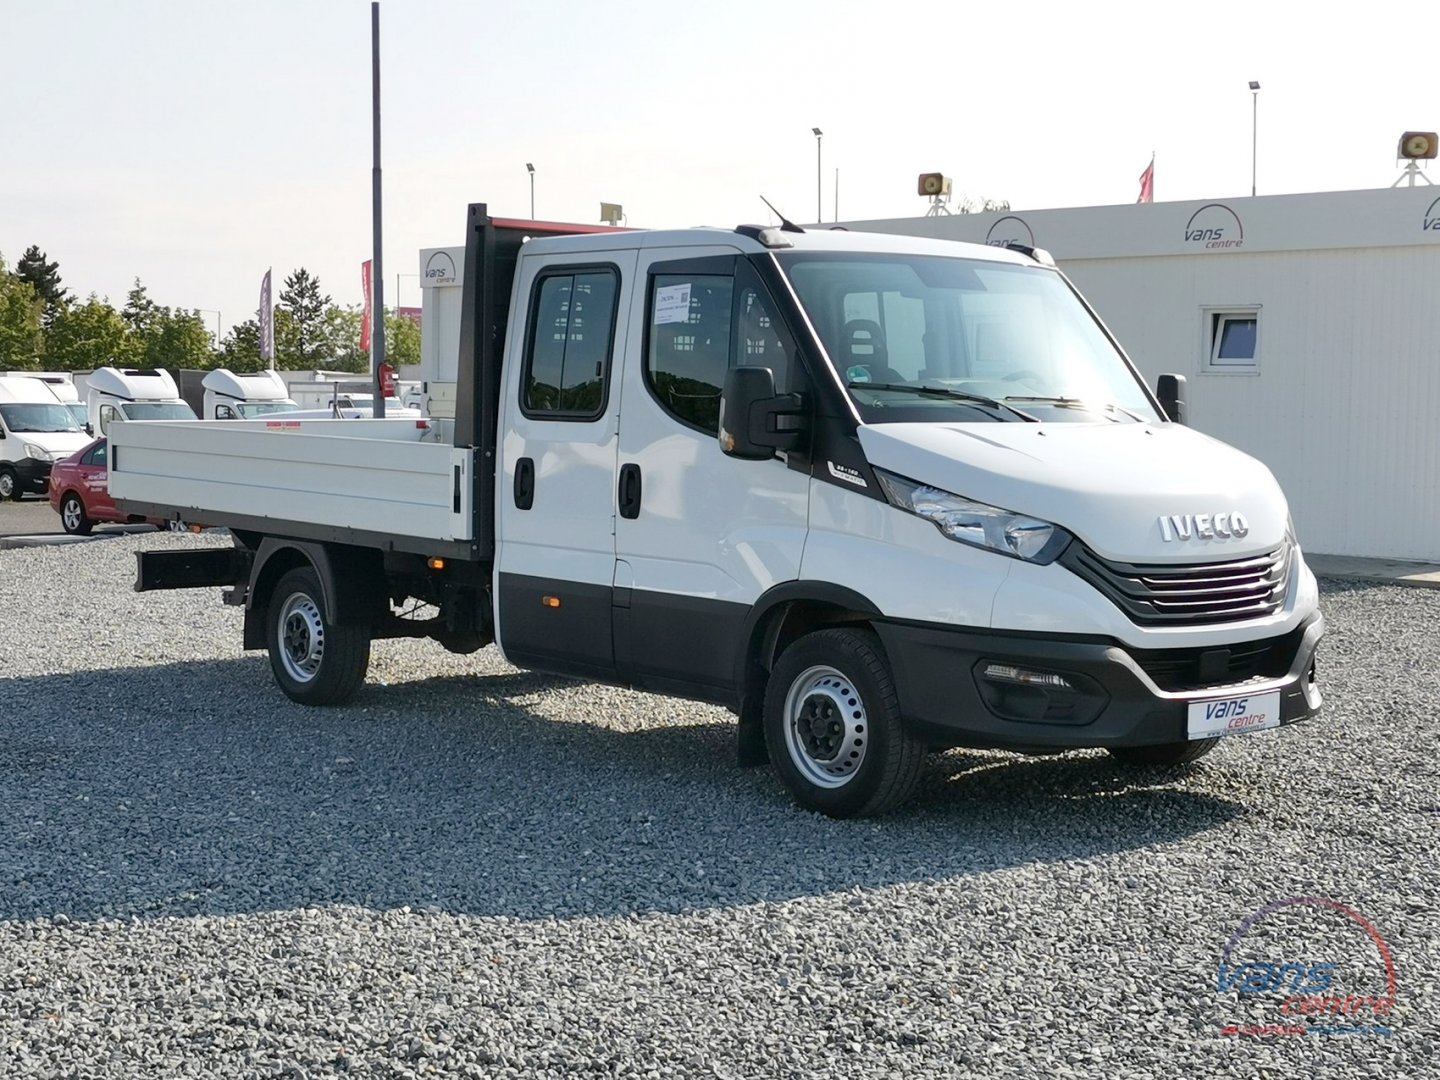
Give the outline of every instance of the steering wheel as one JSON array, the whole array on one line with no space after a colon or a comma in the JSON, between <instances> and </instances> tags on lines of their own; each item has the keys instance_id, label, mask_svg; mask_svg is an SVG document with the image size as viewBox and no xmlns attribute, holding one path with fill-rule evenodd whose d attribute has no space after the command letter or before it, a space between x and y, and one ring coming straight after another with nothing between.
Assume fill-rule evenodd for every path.
<instances>
[{"instance_id":1,"label":"steering wheel","mask_svg":"<svg viewBox=\"0 0 1440 1080\"><path fill-rule=\"evenodd\" d=\"M1003 376L1003 381L1019 381L1023 379L1033 379L1037 380L1042 379L1038 372L1031 369L1022 369Z\"/></svg>"}]
</instances>

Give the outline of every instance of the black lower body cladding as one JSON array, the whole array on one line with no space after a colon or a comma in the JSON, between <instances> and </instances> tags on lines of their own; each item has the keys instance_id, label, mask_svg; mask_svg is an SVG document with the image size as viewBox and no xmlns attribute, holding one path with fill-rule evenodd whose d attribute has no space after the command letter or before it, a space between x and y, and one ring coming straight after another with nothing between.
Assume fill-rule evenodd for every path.
<instances>
[{"instance_id":1,"label":"black lower body cladding","mask_svg":"<svg viewBox=\"0 0 1440 1080\"><path fill-rule=\"evenodd\" d=\"M1104 638L1022 634L908 623L879 623L876 627L894 671L901 711L913 731L936 747L963 746L1027 751L1144 746L1183 742L1187 737L1187 704L1201 697L1280 691L1282 726L1318 714L1322 698L1314 681L1314 656L1325 624L1318 611L1289 633L1274 638L1220 647L1162 651L1136 650ZM1068 688L1057 692L1040 685L1008 686L986 675L1007 668L1060 676Z\"/></svg>"}]
</instances>

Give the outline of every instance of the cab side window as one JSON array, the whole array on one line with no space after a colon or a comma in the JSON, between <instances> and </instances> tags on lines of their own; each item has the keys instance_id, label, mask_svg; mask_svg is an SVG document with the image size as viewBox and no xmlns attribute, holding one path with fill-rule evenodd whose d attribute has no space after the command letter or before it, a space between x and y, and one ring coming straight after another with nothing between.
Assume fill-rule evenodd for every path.
<instances>
[{"instance_id":1,"label":"cab side window","mask_svg":"<svg viewBox=\"0 0 1440 1080\"><path fill-rule=\"evenodd\" d=\"M728 369L738 365L768 366L775 375L777 392L788 390L793 345L765 292L751 274L742 270L740 276L660 274L651 277L649 305L649 344L646 360L646 375L655 396L665 410L682 423L712 434L718 431L720 397Z\"/></svg>"},{"instance_id":2,"label":"cab side window","mask_svg":"<svg viewBox=\"0 0 1440 1080\"><path fill-rule=\"evenodd\" d=\"M543 274L533 286L521 398L522 410L527 416L576 421L593 420L601 415L605 409L618 291L618 276L613 268L567 269L563 272Z\"/></svg>"}]
</instances>

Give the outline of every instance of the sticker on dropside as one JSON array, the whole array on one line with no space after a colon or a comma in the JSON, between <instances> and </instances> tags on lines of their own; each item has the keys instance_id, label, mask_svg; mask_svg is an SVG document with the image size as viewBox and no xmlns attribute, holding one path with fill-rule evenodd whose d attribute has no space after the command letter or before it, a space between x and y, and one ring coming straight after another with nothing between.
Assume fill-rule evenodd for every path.
<instances>
[{"instance_id":1,"label":"sticker on dropside","mask_svg":"<svg viewBox=\"0 0 1440 1080\"><path fill-rule=\"evenodd\" d=\"M1280 727L1281 715L1281 695L1278 690L1269 693L1189 703L1187 715L1187 733L1190 740L1245 733Z\"/></svg>"}]
</instances>

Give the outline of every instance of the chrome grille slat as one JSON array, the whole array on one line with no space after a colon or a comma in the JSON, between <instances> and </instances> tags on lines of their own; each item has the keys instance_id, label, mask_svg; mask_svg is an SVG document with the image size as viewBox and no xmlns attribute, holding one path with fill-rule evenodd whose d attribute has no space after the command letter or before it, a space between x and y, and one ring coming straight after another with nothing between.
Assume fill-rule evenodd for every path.
<instances>
[{"instance_id":1,"label":"chrome grille slat","mask_svg":"<svg viewBox=\"0 0 1440 1080\"><path fill-rule=\"evenodd\" d=\"M1238 620L1266 616L1279 609L1285 600L1290 566L1290 547L1288 543L1266 554L1225 562L1174 565L1132 564L1107 561L1077 541L1058 560L1104 594L1137 624L1187 624Z\"/></svg>"}]
</instances>

